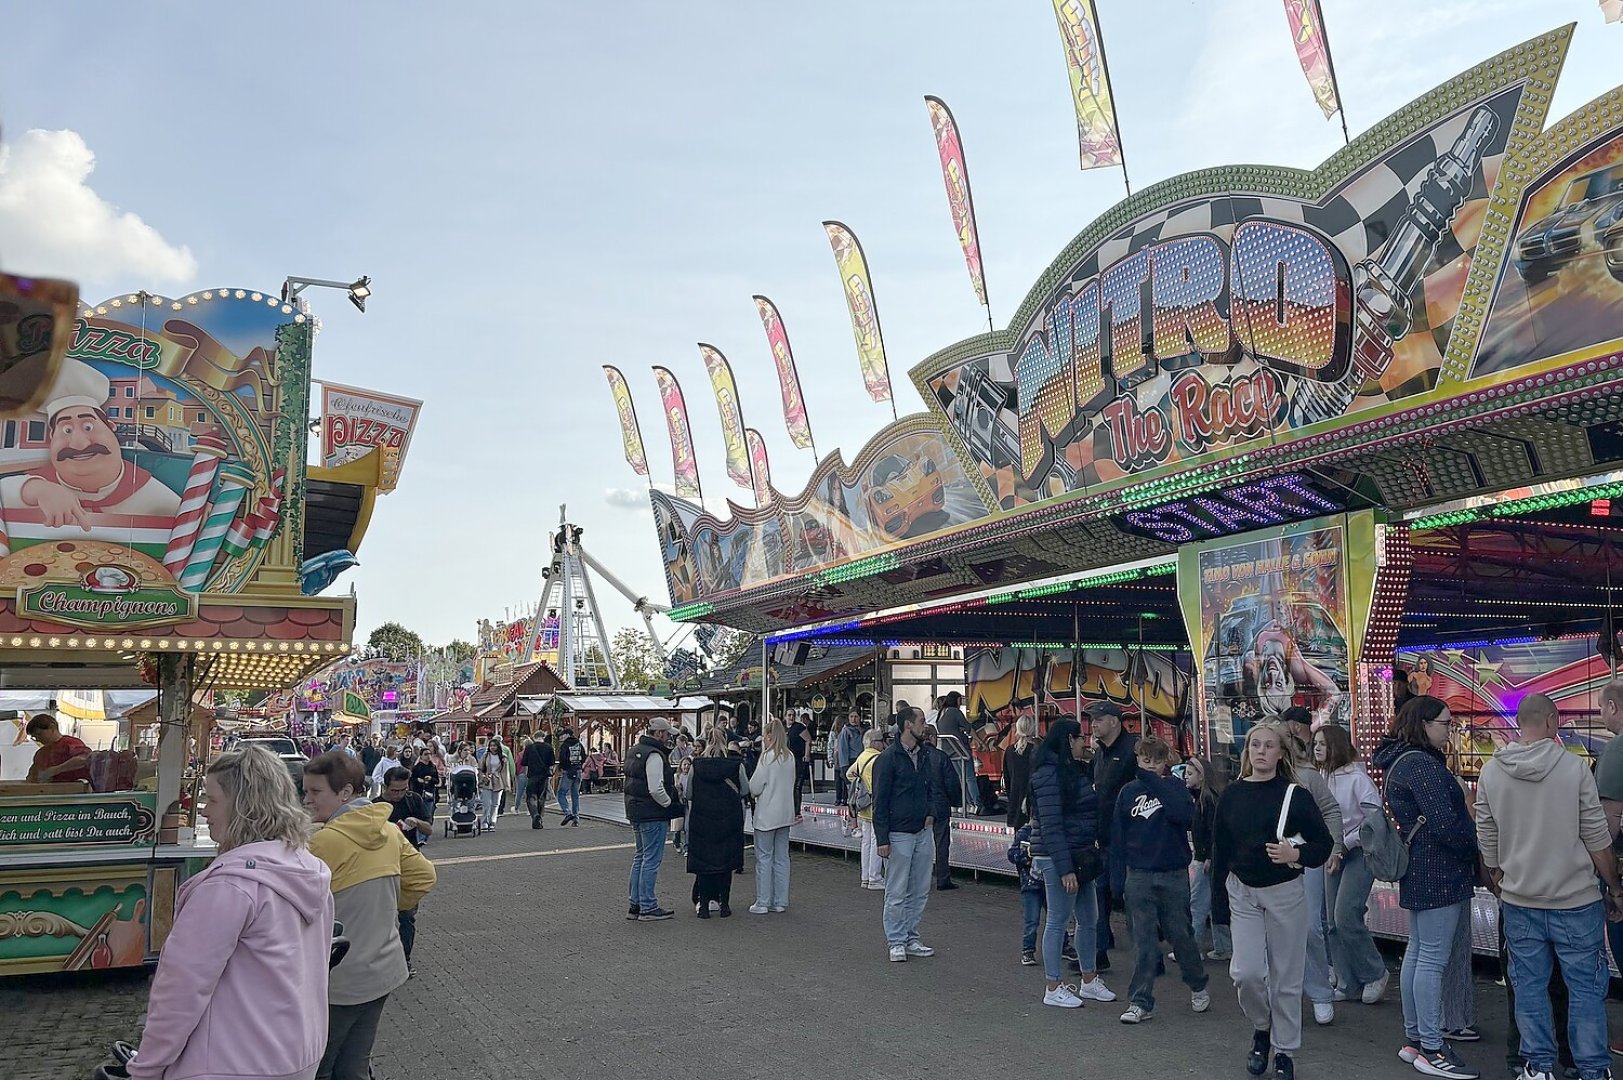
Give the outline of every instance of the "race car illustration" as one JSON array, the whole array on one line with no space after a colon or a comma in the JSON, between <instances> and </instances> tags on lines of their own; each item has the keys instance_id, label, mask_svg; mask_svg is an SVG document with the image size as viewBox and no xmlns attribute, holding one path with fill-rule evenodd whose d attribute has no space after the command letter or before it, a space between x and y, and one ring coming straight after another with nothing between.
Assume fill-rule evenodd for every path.
<instances>
[{"instance_id":1,"label":"race car illustration","mask_svg":"<svg viewBox=\"0 0 1623 1080\"><path fill-rule=\"evenodd\" d=\"M1623 163L1615 163L1574 178L1569 184L1558 210L1525 227L1516 239L1514 263L1518 273L1528 285L1537 284L1581 256L1602 253L1608 271L1614 279L1623 283Z\"/></svg>"},{"instance_id":2,"label":"race car illustration","mask_svg":"<svg viewBox=\"0 0 1623 1080\"><path fill-rule=\"evenodd\" d=\"M945 506L944 482L934 461L924 454L908 460L896 455L888 455L876 462L871 474L871 484L866 500L869 520L891 539L904 539L922 517L942 511Z\"/></svg>"}]
</instances>

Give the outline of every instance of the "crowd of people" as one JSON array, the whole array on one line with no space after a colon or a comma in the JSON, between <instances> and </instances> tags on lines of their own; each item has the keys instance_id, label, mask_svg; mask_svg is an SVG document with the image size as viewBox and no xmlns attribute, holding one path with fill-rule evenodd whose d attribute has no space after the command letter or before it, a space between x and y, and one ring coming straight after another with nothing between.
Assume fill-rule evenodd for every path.
<instances>
[{"instance_id":1,"label":"crowd of people","mask_svg":"<svg viewBox=\"0 0 1623 1080\"><path fill-rule=\"evenodd\" d=\"M1044 968L1043 1004L1064 1009L1118 1000L1103 978L1116 945L1110 913L1118 908L1133 947L1122 1024L1146 1024L1157 1015L1156 982L1174 962L1194 1014L1209 1011L1212 991L1206 961L1224 961L1251 1033L1244 1063L1250 1075L1293 1080L1306 1010L1318 1025L1333 1023L1338 1005L1375 1005L1387 997L1392 979L1366 921L1374 881L1394 881L1411 930L1398 977L1403 1029L1397 1056L1421 1074L1470 1080L1481 1074L1454 1047L1479 1040L1472 978L1471 905L1479 884L1497 896L1512 1015L1506 1061L1522 1080L1600 1080L1611 1077L1605 1015L1607 923L1623 920L1623 894L1613 847L1623 815L1623 739L1613 742L1592 772L1559 741L1559 716L1550 698L1532 693L1519 703L1516 740L1498 750L1472 789L1449 770L1446 753L1455 725L1441 699L1409 695L1366 765L1345 728L1320 724L1301 706L1254 724L1245 734L1233 783L1218 763L1180 756L1161 738L1126 731L1121 711L1106 701L1087 709L1088 733L1078 720L1019 721L1004 759L1022 911L1020 963ZM669 920L653 891L670 821L684 821L696 916L728 915L731 876L742 871L751 811L756 852L756 913L788 908L787 830L799 808L789 804L800 761L783 722L768 717L758 762L746 760L739 731L718 726L686 754L672 725L656 720L628 757L626 811L637 832L627 919ZM931 957L920 931L930 891L954 888L947 859L953 807L975 812L974 772L939 746L953 740L955 700L933 719L902 701L888 723L868 729L854 711L829 738L841 802L861 838L860 887L885 891L882 926L889 961ZM1599 695L1607 727L1623 733L1623 683Z\"/></svg>"}]
</instances>

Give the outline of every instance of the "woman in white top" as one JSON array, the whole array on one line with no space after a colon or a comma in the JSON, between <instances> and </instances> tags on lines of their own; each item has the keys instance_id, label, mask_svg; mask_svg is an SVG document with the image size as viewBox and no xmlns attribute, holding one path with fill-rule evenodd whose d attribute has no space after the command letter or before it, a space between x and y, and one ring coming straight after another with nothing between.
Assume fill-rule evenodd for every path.
<instances>
[{"instance_id":1,"label":"woman in white top","mask_svg":"<svg viewBox=\"0 0 1623 1080\"><path fill-rule=\"evenodd\" d=\"M1375 1004L1381 999L1388 984L1388 972L1367 926L1366 913L1373 877L1362 852L1359 831L1368 815L1381 813L1381 796L1364 769L1347 730L1337 725L1324 725L1312 736L1314 764L1323 772L1340 808L1345 852L1338 861L1334 855L1325 867L1329 919L1328 935L1331 960L1338 977L1337 999Z\"/></svg>"},{"instance_id":2,"label":"woman in white top","mask_svg":"<svg viewBox=\"0 0 1623 1080\"><path fill-rule=\"evenodd\" d=\"M753 817L757 897L749 911L755 914L786 911L789 891L789 833L794 814L794 792L797 764L788 749L786 729L780 719L772 717L767 720L762 739L762 753L749 782L750 793L755 803Z\"/></svg>"},{"instance_id":3,"label":"woman in white top","mask_svg":"<svg viewBox=\"0 0 1623 1080\"><path fill-rule=\"evenodd\" d=\"M502 795L507 791L509 769L507 765L505 748L499 740L494 739L488 744L486 752L480 764L479 787L484 819L484 829L495 830Z\"/></svg>"}]
</instances>

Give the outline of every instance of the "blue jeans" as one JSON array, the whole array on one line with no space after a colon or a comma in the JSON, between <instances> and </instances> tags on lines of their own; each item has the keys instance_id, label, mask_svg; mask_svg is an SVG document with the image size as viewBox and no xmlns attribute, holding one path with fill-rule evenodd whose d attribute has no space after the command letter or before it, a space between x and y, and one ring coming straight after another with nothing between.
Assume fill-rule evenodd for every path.
<instances>
[{"instance_id":1,"label":"blue jeans","mask_svg":"<svg viewBox=\"0 0 1623 1080\"><path fill-rule=\"evenodd\" d=\"M499 804L502 793L496 789L482 788L479 792L482 809L482 817L486 827L492 827L498 815Z\"/></svg>"},{"instance_id":2,"label":"blue jeans","mask_svg":"<svg viewBox=\"0 0 1623 1080\"><path fill-rule=\"evenodd\" d=\"M527 772L520 771L515 778L515 787L510 805L515 809L527 807L526 792L528 781L528 776Z\"/></svg>"},{"instance_id":3,"label":"blue jeans","mask_svg":"<svg viewBox=\"0 0 1623 1080\"><path fill-rule=\"evenodd\" d=\"M1186 870L1144 871L1129 869L1124 896L1135 936L1135 964L1129 988L1130 1002L1151 1013L1155 1004L1153 989L1157 969L1162 963L1158 928L1172 946L1183 980L1192 992L1205 991L1208 980L1195 940L1190 920Z\"/></svg>"},{"instance_id":4,"label":"blue jeans","mask_svg":"<svg viewBox=\"0 0 1623 1080\"><path fill-rule=\"evenodd\" d=\"M1374 876L1360 847L1346 851L1340 871L1325 877L1330 917L1328 928L1328 946L1341 989L1349 999L1360 997L1364 987L1377 981L1387 973L1384 960L1374 943L1367 924L1367 907Z\"/></svg>"},{"instance_id":5,"label":"blue jeans","mask_svg":"<svg viewBox=\"0 0 1623 1080\"><path fill-rule=\"evenodd\" d=\"M1326 882L1323 867L1306 869L1303 876L1308 908L1308 933L1306 945L1306 965L1304 971L1304 994L1315 1004L1328 1004L1332 1002L1332 990L1329 977L1329 963L1326 938Z\"/></svg>"},{"instance_id":6,"label":"blue jeans","mask_svg":"<svg viewBox=\"0 0 1623 1080\"><path fill-rule=\"evenodd\" d=\"M892 832L889 837L890 854L884 861L885 900L883 910L883 925L888 947L902 946L919 940L918 929L929 894L934 856L934 836L931 827L912 833Z\"/></svg>"},{"instance_id":7,"label":"blue jeans","mask_svg":"<svg viewBox=\"0 0 1623 1080\"><path fill-rule=\"evenodd\" d=\"M1022 902L1023 916L1022 952L1034 952L1036 947L1038 922L1041 914L1045 907L1045 891L1022 889L1020 894Z\"/></svg>"},{"instance_id":8,"label":"blue jeans","mask_svg":"<svg viewBox=\"0 0 1623 1080\"><path fill-rule=\"evenodd\" d=\"M787 908L789 895L789 852L790 826L769 830L756 830L754 834L755 858L756 904L773 909Z\"/></svg>"},{"instance_id":9,"label":"blue jeans","mask_svg":"<svg viewBox=\"0 0 1623 1080\"><path fill-rule=\"evenodd\" d=\"M561 814L578 819L581 777L579 772L573 772L565 770L559 774L558 789L558 800Z\"/></svg>"},{"instance_id":10,"label":"blue jeans","mask_svg":"<svg viewBox=\"0 0 1623 1080\"><path fill-rule=\"evenodd\" d=\"M1410 932L1401 970L1400 983L1406 1037L1420 1048L1430 1050L1442 1047L1443 1006L1442 1001L1444 973L1449 964L1459 919L1468 918L1471 900L1467 899L1444 907L1410 912Z\"/></svg>"},{"instance_id":11,"label":"blue jeans","mask_svg":"<svg viewBox=\"0 0 1623 1080\"><path fill-rule=\"evenodd\" d=\"M1549 990L1553 957L1559 957L1569 999L1568 1032L1573 1058L1583 1080L1594 1080L1610 1074L1605 998L1610 974L1606 962L1605 911L1601 900L1575 909L1553 910L1526 908L1502 901L1506 938L1510 961L1509 976L1515 991L1515 1019L1521 1034L1521 1055L1534 1070L1555 1072L1557 1052Z\"/></svg>"},{"instance_id":12,"label":"blue jeans","mask_svg":"<svg viewBox=\"0 0 1623 1080\"><path fill-rule=\"evenodd\" d=\"M631 866L629 890L630 903L643 912L651 912L659 907L655 893L658 871L662 861L669 830L669 820L634 823L636 847Z\"/></svg>"},{"instance_id":13,"label":"blue jeans","mask_svg":"<svg viewBox=\"0 0 1623 1080\"><path fill-rule=\"evenodd\" d=\"M1211 874L1204 862L1195 862L1190 881L1190 903L1193 929L1198 943L1204 933L1212 912L1212 885ZM1212 951L1232 956L1232 938L1229 926L1211 923L1211 935Z\"/></svg>"},{"instance_id":14,"label":"blue jeans","mask_svg":"<svg viewBox=\"0 0 1623 1080\"><path fill-rule=\"evenodd\" d=\"M1075 894L1067 893L1050 857L1044 856L1032 860L1044 878L1047 913L1043 938L1043 958L1046 976L1050 982L1058 982L1062 976L1062 952L1067 924L1074 915L1076 922L1076 942L1085 944L1092 936L1092 927L1098 916L1096 893L1091 883L1081 883ZM1083 974L1091 977L1094 969L1093 957L1087 955L1085 948L1078 948L1078 958Z\"/></svg>"},{"instance_id":15,"label":"blue jeans","mask_svg":"<svg viewBox=\"0 0 1623 1080\"><path fill-rule=\"evenodd\" d=\"M978 811L979 801L979 795L973 759L965 758L956 762L963 794L963 807L966 814L974 815Z\"/></svg>"}]
</instances>

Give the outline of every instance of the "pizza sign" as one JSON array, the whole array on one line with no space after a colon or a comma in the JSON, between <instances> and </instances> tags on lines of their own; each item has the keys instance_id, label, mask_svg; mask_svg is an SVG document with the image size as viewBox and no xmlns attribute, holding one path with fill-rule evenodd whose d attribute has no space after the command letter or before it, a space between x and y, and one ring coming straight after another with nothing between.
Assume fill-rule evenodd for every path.
<instances>
[{"instance_id":1,"label":"pizza sign","mask_svg":"<svg viewBox=\"0 0 1623 1080\"><path fill-rule=\"evenodd\" d=\"M391 472L396 476L405 456L422 402L332 383L323 383L322 388L322 462L327 468L349 463L374 450L384 453ZM391 482L384 489L393 489Z\"/></svg>"}]
</instances>

